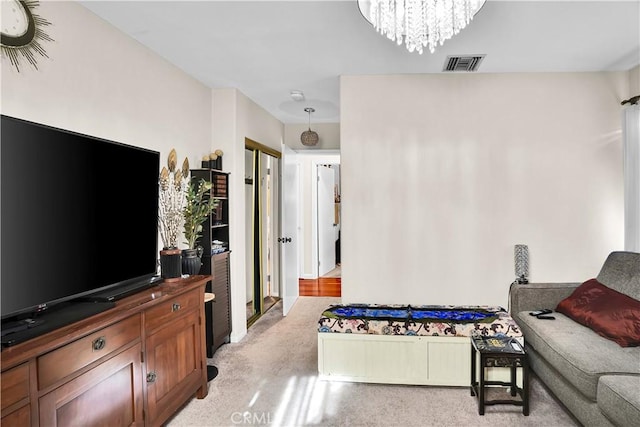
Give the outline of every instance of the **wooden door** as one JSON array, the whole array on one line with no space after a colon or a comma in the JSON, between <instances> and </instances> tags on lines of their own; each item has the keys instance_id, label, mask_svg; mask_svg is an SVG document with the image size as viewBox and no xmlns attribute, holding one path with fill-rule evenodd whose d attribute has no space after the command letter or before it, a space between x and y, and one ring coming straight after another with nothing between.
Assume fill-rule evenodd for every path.
<instances>
[{"instance_id":1,"label":"wooden door","mask_svg":"<svg viewBox=\"0 0 640 427\"><path fill-rule=\"evenodd\" d=\"M144 424L143 413L141 352L141 345L137 344L39 398L39 414L41 426L135 426Z\"/></svg>"},{"instance_id":2,"label":"wooden door","mask_svg":"<svg viewBox=\"0 0 640 427\"><path fill-rule=\"evenodd\" d=\"M280 255L281 289L283 300L283 315L287 315L299 296L298 271L298 212L299 206L298 193L299 167L296 152L283 144L282 149L280 199L281 205L280 226L282 242Z\"/></svg>"},{"instance_id":3,"label":"wooden door","mask_svg":"<svg viewBox=\"0 0 640 427\"><path fill-rule=\"evenodd\" d=\"M169 417L193 394L194 386L200 384L203 375L204 365L201 343L201 331L199 311L195 310L190 310L183 315L173 319L146 339L146 372L147 404L149 421L153 425L161 424Z\"/></svg>"}]
</instances>

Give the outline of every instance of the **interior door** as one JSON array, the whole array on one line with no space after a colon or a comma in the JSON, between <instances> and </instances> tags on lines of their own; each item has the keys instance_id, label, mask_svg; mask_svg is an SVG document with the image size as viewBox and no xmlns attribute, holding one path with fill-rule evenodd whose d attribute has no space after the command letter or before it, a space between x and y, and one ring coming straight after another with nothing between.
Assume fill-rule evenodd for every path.
<instances>
[{"instance_id":1,"label":"interior door","mask_svg":"<svg viewBox=\"0 0 640 427\"><path fill-rule=\"evenodd\" d=\"M298 187L299 169L296 152L283 144L282 148L281 175L281 186L280 235L279 239L281 251L281 269L283 313L286 316L299 296L298 273Z\"/></svg>"},{"instance_id":2,"label":"interior door","mask_svg":"<svg viewBox=\"0 0 640 427\"><path fill-rule=\"evenodd\" d=\"M334 196L335 174L334 170L326 166L318 165L317 170L318 179L317 182L317 228L318 250L318 277L323 276L334 268L336 264L335 259L335 237L334 222L335 218L334 211L334 207L335 201Z\"/></svg>"}]
</instances>

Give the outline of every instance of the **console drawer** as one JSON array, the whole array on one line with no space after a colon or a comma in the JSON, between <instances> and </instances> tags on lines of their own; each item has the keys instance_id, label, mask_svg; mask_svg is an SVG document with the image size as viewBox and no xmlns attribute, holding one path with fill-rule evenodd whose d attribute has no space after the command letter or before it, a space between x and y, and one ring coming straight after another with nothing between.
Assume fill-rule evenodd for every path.
<instances>
[{"instance_id":1,"label":"console drawer","mask_svg":"<svg viewBox=\"0 0 640 427\"><path fill-rule=\"evenodd\" d=\"M9 406L14 404L29 396L29 366L28 362L1 373L1 378L0 391L1 407L3 410Z\"/></svg>"},{"instance_id":2,"label":"console drawer","mask_svg":"<svg viewBox=\"0 0 640 427\"><path fill-rule=\"evenodd\" d=\"M149 332L155 329L159 326L166 326L166 323L171 322L173 318L177 318L183 313L195 308L199 308L203 301L204 295L201 289L197 289L186 293L172 297L167 301L160 304L150 309L145 312L145 330Z\"/></svg>"},{"instance_id":3,"label":"console drawer","mask_svg":"<svg viewBox=\"0 0 640 427\"><path fill-rule=\"evenodd\" d=\"M93 362L117 350L127 344L139 338L141 334L141 322L140 315L136 315L84 337L37 358L38 370L38 379L39 389L43 389L83 368Z\"/></svg>"}]
</instances>

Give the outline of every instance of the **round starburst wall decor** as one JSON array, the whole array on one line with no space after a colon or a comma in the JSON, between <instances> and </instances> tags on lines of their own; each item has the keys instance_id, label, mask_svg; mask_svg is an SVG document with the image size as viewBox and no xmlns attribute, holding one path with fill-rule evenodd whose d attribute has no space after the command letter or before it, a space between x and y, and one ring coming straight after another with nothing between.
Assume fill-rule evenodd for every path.
<instances>
[{"instance_id":1,"label":"round starburst wall decor","mask_svg":"<svg viewBox=\"0 0 640 427\"><path fill-rule=\"evenodd\" d=\"M45 50L41 44L42 41L54 41L49 35L43 31L43 27L50 26L50 22L33 12L39 5L39 0L1 0L1 16L0 43L2 55L10 60L11 64L19 72L24 59L37 70L37 55L48 58Z\"/></svg>"}]
</instances>

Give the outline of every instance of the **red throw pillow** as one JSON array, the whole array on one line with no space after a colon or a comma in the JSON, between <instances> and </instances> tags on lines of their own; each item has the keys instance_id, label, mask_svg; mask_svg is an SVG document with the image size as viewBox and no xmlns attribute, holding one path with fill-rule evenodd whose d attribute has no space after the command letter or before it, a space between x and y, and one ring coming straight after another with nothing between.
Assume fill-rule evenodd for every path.
<instances>
[{"instance_id":1,"label":"red throw pillow","mask_svg":"<svg viewBox=\"0 0 640 427\"><path fill-rule=\"evenodd\" d=\"M579 323L588 327L600 335L617 343L623 347L640 346L640 302L626 295L609 288L594 279L590 279L582 284L568 297L560 302L556 308L557 312L564 314Z\"/></svg>"}]
</instances>

